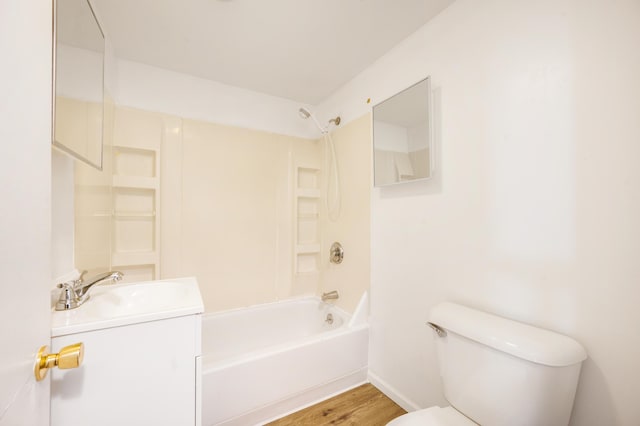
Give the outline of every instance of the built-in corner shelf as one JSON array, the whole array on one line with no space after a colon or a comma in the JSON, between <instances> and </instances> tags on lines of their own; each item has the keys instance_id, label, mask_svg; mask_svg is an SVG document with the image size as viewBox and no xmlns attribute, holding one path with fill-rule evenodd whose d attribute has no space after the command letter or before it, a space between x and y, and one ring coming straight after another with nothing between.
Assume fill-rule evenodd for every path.
<instances>
[{"instance_id":1,"label":"built-in corner shelf","mask_svg":"<svg viewBox=\"0 0 640 426\"><path fill-rule=\"evenodd\" d=\"M313 274L319 272L320 254L321 249L319 228L320 224L320 200L321 196L320 185L320 172L318 168L297 165L295 169L295 190L294 213L294 264L295 274Z\"/></svg>"},{"instance_id":2,"label":"built-in corner shelf","mask_svg":"<svg viewBox=\"0 0 640 426\"><path fill-rule=\"evenodd\" d=\"M137 147L120 146L116 144L113 148L113 172L112 181L113 187L112 236L112 268L123 271L126 279L131 281L152 280L159 278L159 211L160 153L159 149L144 149Z\"/></svg>"},{"instance_id":3,"label":"built-in corner shelf","mask_svg":"<svg viewBox=\"0 0 640 426\"><path fill-rule=\"evenodd\" d=\"M158 182L158 178L154 177L136 176L132 176L114 175L112 178L112 184L114 188L125 188L148 189L157 190L159 186Z\"/></svg>"},{"instance_id":4,"label":"built-in corner shelf","mask_svg":"<svg viewBox=\"0 0 640 426\"><path fill-rule=\"evenodd\" d=\"M151 217L155 217L155 211L149 212L123 212L117 211L113 213L113 216L117 218L132 218Z\"/></svg>"},{"instance_id":5,"label":"built-in corner shelf","mask_svg":"<svg viewBox=\"0 0 640 426\"><path fill-rule=\"evenodd\" d=\"M319 253L320 251L320 244L300 244L296 245L296 253L301 254L310 254Z\"/></svg>"},{"instance_id":6,"label":"built-in corner shelf","mask_svg":"<svg viewBox=\"0 0 640 426\"><path fill-rule=\"evenodd\" d=\"M296 192L297 197L300 198L320 198L320 190L316 188L298 188Z\"/></svg>"},{"instance_id":7,"label":"built-in corner shelf","mask_svg":"<svg viewBox=\"0 0 640 426\"><path fill-rule=\"evenodd\" d=\"M158 262L158 256L156 252L114 252L112 254L113 264L119 266L153 265Z\"/></svg>"}]
</instances>

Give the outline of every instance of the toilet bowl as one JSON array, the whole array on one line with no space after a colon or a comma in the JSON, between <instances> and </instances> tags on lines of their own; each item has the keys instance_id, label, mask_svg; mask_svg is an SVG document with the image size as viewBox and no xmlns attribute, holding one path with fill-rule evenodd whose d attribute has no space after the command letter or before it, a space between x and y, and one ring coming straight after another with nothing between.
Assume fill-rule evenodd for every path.
<instances>
[{"instance_id":1,"label":"toilet bowl","mask_svg":"<svg viewBox=\"0 0 640 426\"><path fill-rule=\"evenodd\" d=\"M479 426L452 407L443 407L443 408L436 406L428 408L408 413L393 420L386 425L389 426L473 426Z\"/></svg>"},{"instance_id":2,"label":"toilet bowl","mask_svg":"<svg viewBox=\"0 0 640 426\"><path fill-rule=\"evenodd\" d=\"M542 426L566 426L569 422L582 362L586 357L586 351L577 341L563 335L452 303L441 303L432 309L428 323L434 331L435 346L445 399L452 405L442 408L437 406L405 414L391 421L388 425L395 426L427 425L432 426Z\"/></svg>"}]
</instances>

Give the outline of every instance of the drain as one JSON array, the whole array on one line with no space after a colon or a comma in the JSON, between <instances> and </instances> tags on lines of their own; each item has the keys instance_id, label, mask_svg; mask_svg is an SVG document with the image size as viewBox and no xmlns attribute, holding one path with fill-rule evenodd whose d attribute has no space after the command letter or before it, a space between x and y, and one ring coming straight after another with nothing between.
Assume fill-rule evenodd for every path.
<instances>
[{"instance_id":1,"label":"drain","mask_svg":"<svg viewBox=\"0 0 640 426\"><path fill-rule=\"evenodd\" d=\"M326 318L325 321L327 323L330 325L333 324L334 320L332 313L328 313Z\"/></svg>"}]
</instances>

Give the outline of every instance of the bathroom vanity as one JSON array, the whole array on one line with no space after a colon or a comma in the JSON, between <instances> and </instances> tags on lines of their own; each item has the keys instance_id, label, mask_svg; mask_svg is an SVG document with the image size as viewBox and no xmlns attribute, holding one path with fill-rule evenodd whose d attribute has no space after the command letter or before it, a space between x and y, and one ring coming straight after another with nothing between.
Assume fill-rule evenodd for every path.
<instances>
[{"instance_id":1,"label":"bathroom vanity","mask_svg":"<svg viewBox=\"0 0 640 426\"><path fill-rule=\"evenodd\" d=\"M84 361L77 369L52 371L51 394L51 426L119 425L200 425L200 393L201 315L204 309L196 278L178 279L96 287L88 301L78 308L52 313L52 348L54 352L65 346L80 342L84 343Z\"/></svg>"}]
</instances>

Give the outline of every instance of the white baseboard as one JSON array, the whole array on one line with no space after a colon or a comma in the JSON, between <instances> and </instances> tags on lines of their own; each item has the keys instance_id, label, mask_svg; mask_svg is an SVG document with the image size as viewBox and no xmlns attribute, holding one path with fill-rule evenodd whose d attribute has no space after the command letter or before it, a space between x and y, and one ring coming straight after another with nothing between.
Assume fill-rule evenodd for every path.
<instances>
[{"instance_id":1,"label":"white baseboard","mask_svg":"<svg viewBox=\"0 0 640 426\"><path fill-rule=\"evenodd\" d=\"M215 426L232 426L261 425L278 419L323 401L361 385L369 382L408 412L415 411L422 408L374 373L363 368L333 381L315 387L293 396L226 421Z\"/></svg>"},{"instance_id":2,"label":"white baseboard","mask_svg":"<svg viewBox=\"0 0 640 426\"><path fill-rule=\"evenodd\" d=\"M418 410L422 408L417 404L408 398L374 373L370 371L368 373L368 378L369 382L379 389L383 393L404 409L409 412Z\"/></svg>"}]
</instances>

